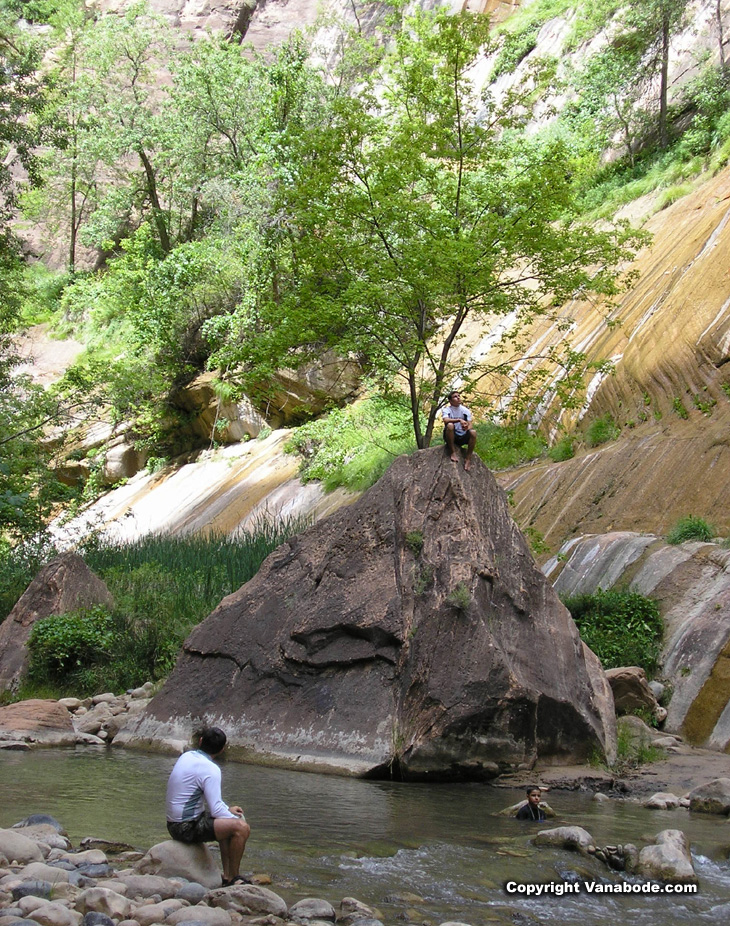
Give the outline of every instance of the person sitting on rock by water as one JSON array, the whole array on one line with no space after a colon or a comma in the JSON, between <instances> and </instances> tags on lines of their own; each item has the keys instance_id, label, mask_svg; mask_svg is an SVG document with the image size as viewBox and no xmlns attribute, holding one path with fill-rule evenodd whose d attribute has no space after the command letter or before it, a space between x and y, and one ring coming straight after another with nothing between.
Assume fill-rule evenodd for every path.
<instances>
[{"instance_id":1,"label":"person sitting on rock by water","mask_svg":"<svg viewBox=\"0 0 730 926\"><path fill-rule=\"evenodd\" d=\"M519 809L516 814L516 820L541 822L546 820L546 813L540 808L541 796L541 791L539 787L530 785L526 790L527 800Z\"/></svg>"},{"instance_id":2,"label":"person sitting on rock by water","mask_svg":"<svg viewBox=\"0 0 730 926\"><path fill-rule=\"evenodd\" d=\"M187 844L217 841L220 847L223 870L222 883L223 887L246 882L238 873L250 829L239 806L228 806L221 798L221 769L213 760L222 754L227 740L226 734L218 727L209 727L202 730L197 736L198 748L184 753L177 761L168 780L166 799L167 828L172 838Z\"/></svg>"},{"instance_id":3,"label":"person sitting on rock by water","mask_svg":"<svg viewBox=\"0 0 730 926\"><path fill-rule=\"evenodd\" d=\"M458 462L459 456L456 448L466 445L467 451L464 466L465 470L469 471L471 464L471 458L476 445L477 435L471 424L473 416L470 410L461 404L461 397L459 391L452 391L448 396L449 404L443 408L442 414L444 425L444 439L450 454L451 461Z\"/></svg>"}]
</instances>

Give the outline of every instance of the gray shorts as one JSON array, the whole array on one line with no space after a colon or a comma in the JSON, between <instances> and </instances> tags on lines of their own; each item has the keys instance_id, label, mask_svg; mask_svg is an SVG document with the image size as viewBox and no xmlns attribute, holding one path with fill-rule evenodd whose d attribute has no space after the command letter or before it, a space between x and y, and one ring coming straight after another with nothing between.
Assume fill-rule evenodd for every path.
<instances>
[{"instance_id":1,"label":"gray shorts","mask_svg":"<svg viewBox=\"0 0 730 926\"><path fill-rule=\"evenodd\" d=\"M190 844L215 841L214 820L207 811L192 820L178 822L172 821L167 821L167 828L170 835L175 840Z\"/></svg>"}]
</instances>

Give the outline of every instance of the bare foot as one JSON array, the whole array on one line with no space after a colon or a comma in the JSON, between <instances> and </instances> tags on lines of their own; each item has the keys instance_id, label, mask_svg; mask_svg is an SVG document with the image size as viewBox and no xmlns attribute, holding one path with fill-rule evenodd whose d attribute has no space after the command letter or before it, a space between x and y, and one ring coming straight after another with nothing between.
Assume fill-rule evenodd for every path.
<instances>
[{"instance_id":1,"label":"bare foot","mask_svg":"<svg viewBox=\"0 0 730 926\"><path fill-rule=\"evenodd\" d=\"M459 460L458 454L454 453L450 456L450 460L453 462L458 462Z\"/></svg>"},{"instance_id":2,"label":"bare foot","mask_svg":"<svg viewBox=\"0 0 730 926\"><path fill-rule=\"evenodd\" d=\"M465 471L469 471L471 467L471 461L468 457L464 463L464 467Z\"/></svg>"}]
</instances>

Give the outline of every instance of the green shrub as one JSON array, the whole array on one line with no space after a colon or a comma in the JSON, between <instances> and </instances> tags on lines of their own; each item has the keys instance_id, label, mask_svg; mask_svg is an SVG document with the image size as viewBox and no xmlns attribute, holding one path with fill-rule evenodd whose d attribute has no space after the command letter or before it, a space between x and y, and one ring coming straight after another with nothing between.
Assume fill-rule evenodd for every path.
<instances>
[{"instance_id":1,"label":"green shrub","mask_svg":"<svg viewBox=\"0 0 730 926\"><path fill-rule=\"evenodd\" d=\"M548 456L555 462L561 462L573 458L575 453L574 446L574 438L571 436L564 436L551 447L548 452Z\"/></svg>"},{"instance_id":2,"label":"green shrub","mask_svg":"<svg viewBox=\"0 0 730 926\"><path fill-rule=\"evenodd\" d=\"M586 433L586 441L589 447L593 448L602 444L616 439L620 435L620 430L611 415L605 415L591 422Z\"/></svg>"},{"instance_id":3,"label":"green shrub","mask_svg":"<svg viewBox=\"0 0 730 926\"><path fill-rule=\"evenodd\" d=\"M30 653L29 678L41 681L58 681L80 669L111 660L115 646L115 634L111 612L102 605L43 618L33 625L28 643Z\"/></svg>"},{"instance_id":4,"label":"green shrub","mask_svg":"<svg viewBox=\"0 0 730 926\"><path fill-rule=\"evenodd\" d=\"M605 668L615 668L635 665L643 667L649 676L657 670L664 628L658 605L655 601L637 593L612 590L606 591L599 589L594 593L565 598L564 603L570 612L583 640L597 655Z\"/></svg>"},{"instance_id":5,"label":"green shrub","mask_svg":"<svg viewBox=\"0 0 730 926\"><path fill-rule=\"evenodd\" d=\"M374 395L346 408L333 410L323 417L301 426L294 431L285 447L288 452L298 452L303 458L299 473L303 481L320 480L327 492L341 485L354 491L363 491L375 483L398 455L415 450L410 406L402 396L386 397Z\"/></svg>"},{"instance_id":6,"label":"green shrub","mask_svg":"<svg viewBox=\"0 0 730 926\"><path fill-rule=\"evenodd\" d=\"M674 545L682 543L686 541L696 541L711 542L716 535L714 527L702 518L690 515L682 518L677 522L669 532L666 537L667 543Z\"/></svg>"},{"instance_id":7,"label":"green shrub","mask_svg":"<svg viewBox=\"0 0 730 926\"><path fill-rule=\"evenodd\" d=\"M498 470L524 463L541 456L545 453L546 445L544 440L540 435L533 432L524 424L507 426L500 426L487 422L476 426L477 436L477 452L484 463L492 470Z\"/></svg>"},{"instance_id":8,"label":"green shrub","mask_svg":"<svg viewBox=\"0 0 730 926\"><path fill-rule=\"evenodd\" d=\"M446 599L447 603L456 610L463 614L467 613L472 601L471 593L467 584L465 581L460 581L452 590L448 595Z\"/></svg>"}]
</instances>

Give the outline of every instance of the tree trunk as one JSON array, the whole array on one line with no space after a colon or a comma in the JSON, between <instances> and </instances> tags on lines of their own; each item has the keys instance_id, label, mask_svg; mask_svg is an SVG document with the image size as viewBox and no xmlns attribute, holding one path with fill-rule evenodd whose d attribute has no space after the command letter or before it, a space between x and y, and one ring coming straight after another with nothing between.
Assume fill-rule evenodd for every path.
<instances>
[{"instance_id":1,"label":"tree trunk","mask_svg":"<svg viewBox=\"0 0 730 926\"><path fill-rule=\"evenodd\" d=\"M144 167L147 183L147 190L153 210L154 220L161 246L165 254L170 253L171 245L168 230L165 221L164 212L161 207L157 191L155 175L152 165L143 148L138 148L138 154Z\"/></svg>"},{"instance_id":2,"label":"tree trunk","mask_svg":"<svg viewBox=\"0 0 730 926\"><path fill-rule=\"evenodd\" d=\"M723 74L727 74L727 66L724 53L724 34L722 13L721 4L721 0L716 0L716 19L718 26L719 58L720 67Z\"/></svg>"},{"instance_id":3,"label":"tree trunk","mask_svg":"<svg viewBox=\"0 0 730 926\"><path fill-rule=\"evenodd\" d=\"M665 12L662 19L662 39L661 62L660 95L660 117L659 122L660 148L665 149L668 145L668 68L670 37L670 23L669 14Z\"/></svg>"}]
</instances>

